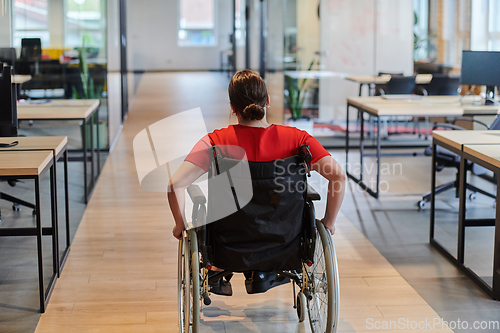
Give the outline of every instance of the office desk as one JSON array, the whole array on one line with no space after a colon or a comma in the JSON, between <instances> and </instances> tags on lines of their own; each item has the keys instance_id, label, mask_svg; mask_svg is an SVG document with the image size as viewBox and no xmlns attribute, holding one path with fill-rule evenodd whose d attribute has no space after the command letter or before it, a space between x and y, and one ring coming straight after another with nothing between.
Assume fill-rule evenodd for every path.
<instances>
[{"instance_id":1,"label":"office desk","mask_svg":"<svg viewBox=\"0 0 500 333\"><path fill-rule=\"evenodd\" d=\"M369 94L371 96L373 95L370 86L373 85L378 84L380 85L387 84L390 79L391 79L391 75L371 76L373 75L361 75L357 76L347 76L346 79L359 84L359 96L361 96L362 88L365 85L367 85ZM429 84L432 79L432 74L417 74L416 77L416 84L421 85ZM452 77L460 77L458 76L449 76Z\"/></svg>"},{"instance_id":2,"label":"office desk","mask_svg":"<svg viewBox=\"0 0 500 333\"><path fill-rule=\"evenodd\" d=\"M84 198L86 204L95 184L94 165L94 137L93 133L94 123L94 114L98 120L98 115L100 100L43 100L37 101L22 102L18 103L17 112L19 120L79 120L83 122L83 154L84 176ZM91 175L92 181L89 188L87 177L87 135L86 126L90 119L90 146ZM96 126L97 136L97 177L100 173L100 157L99 126Z\"/></svg>"},{"instance_id":3,"label":"office desk","mask_svg":"<svg viewBox=\"0 0 500 333\"><path fill-rule=\"evenodd\" d=\"M31 80L32 78L32 76L30 75L13 75L12 78L12 83L17 84L22 84Z\"/></svg>"},{"instance_id":4,"label":"office desk","mask_svg":"<svg viewBox=\"0 0 500 333\"><path fill-rule=\"evenodd\" d=\"M58 254L58 230L55 207L54 173L53 162L53 153L50 151L2 151L0 154L0 178L5 179L29 179L34 180L35 186L35 199L36 227L28 228L0 228L0 236L36 236L37 240L38 265L40 304L40 313L44 312L59 273ZM48 172L50 172L51 217L52 222L50 227L42 227L40 204L40 178ZM44 288L43 255L42 249L42 235L52 235L53 265L53 274L48 284L46 292Z\"/></svg>"},{"instance_id":5,"label":"office desk","mask_svg":"<svg viewBox=\"0 0 500 333\"><path fill-rule=\"evenodd\" d=\"M420 117L427 116L431 117L446 116L452 116L495 115L499 113L500 106L492 105L461 105L460 100L460 96L426 96L418 99L410 100L387 100L379 96L377 97L351 97L347 99L346 134L346 171L347 175L371 195L375 198L379 198L380 180L380 161L381 139L380 131L381 117L388 116L409 116ZM376 146L371 148L376 148L377 168L377 172L375 186L375 190L371 189L367 184L363 182L363 171L364 143L364 112L377 119L376 120ZM357 109L361 124L360 139L360 174L358 178L349 172L348 156L349 152L349 110L351 107Z\"/></svg>"},{"instance_id":6,"label":"office desk","mask_svg":"<svg viewBox=\"0 0 500 333\"><path fill-rule=\"evenodd\" d=\"M61 272L70 250L70 236L69 203L68 170L67 137L54 137L48 136L46 137L0 137L0 143L11 143L16 140L19 144L13 147L5 148L0 147L0 158L3 156L2 153L11 151L51 151L53 155L53 162L54 174L55 176L53 180L56 201L55 202L55 212L58 212L57 205L57 162L62 156L64 164L65 201L66 243L66 247L61 258L59 255L59 251L57 251L58 256L59 272ZM58 214L56 214L56 220L58 224Z\"/></svg>"},{"instance_id":7,"label":"office desk","mask_svg":"<svg viewBox=\"0 0 500 333\"><path fill-rule=\"evenodd\" d=\"M493 274L494 280L492 288L483 280L469 268L464 265L465 251L465 228L477 226L495 226L495 219L466 219L466 205L467 201L466 194L467 172L465 168L467 161L471 161L489 169L496 173L498 178L500 167L500 131L441 131L433 131L433 144L432 167L431 192L430 237L430 243L449 259L453 263L467 275L487 293L493 298L500 300L500 226L499 222L500 214L497 206L495 235L494 266L494 270ZM435 199L436 177L436 146L441 146L460 156L459 201L460 199L459 210L457 250L457 255L456 257L443 247L435 238ZM500 187L497 187L497 203L499 196Z\"/></svg>"}]
</instances>

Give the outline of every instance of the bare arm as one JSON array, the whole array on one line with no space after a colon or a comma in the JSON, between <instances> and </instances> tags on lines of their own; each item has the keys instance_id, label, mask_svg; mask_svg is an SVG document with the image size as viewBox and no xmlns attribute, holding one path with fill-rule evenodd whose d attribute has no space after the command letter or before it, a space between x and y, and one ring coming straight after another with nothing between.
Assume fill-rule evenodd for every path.
<instances>
[{"instance_id":1,"label":"bare arm","mask_svg":"<svg viewBox=\"0 0 500 333\"><path fill-rule=\"evenodd\" d=\"M185 227L185 218L184 214L185 200L185 189L193 183L193 182L206 172L203 169L192 163L185 161L174 174L170 181L167 195L170 208L172 212L175 222L175 226L173 230L173 234L177 239L181 239L181 234Z\"/></svg>"},{"instance_id":2,"label":"bare arm","mask_svg":"<svg viewBox=\"0 0 500 333\"><path fill-rule=\"evenodd\" d=\"M329 181L328 190L326 212L325 210L325 215L322 221L325 226L330 232L332 235L335 231L335 222L337 217L344 197L346 180L346 174L340 165L330 156L325 156L312 165L312 169L319 173Z\"/></svg>"}]
</instances>

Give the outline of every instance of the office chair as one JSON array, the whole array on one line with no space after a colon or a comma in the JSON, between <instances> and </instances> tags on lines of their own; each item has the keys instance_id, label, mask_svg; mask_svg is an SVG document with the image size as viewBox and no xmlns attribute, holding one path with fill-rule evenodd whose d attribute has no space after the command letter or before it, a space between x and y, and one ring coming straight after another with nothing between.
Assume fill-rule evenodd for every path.
<instances>
[{"instance_id":1,"label":"office chair","mask_svg":"<svg viewBox=\"0 0 500 333\"><path fill-rule=\"evenodd\" d=\"M456 154L440 146L436 146L436 155L437 171L441 171L446 167L453 167L457 169L456 178L454 181L438 186L434 189L436 195L450 189L455 188L455 195L457 199L459 196L458 187L459 189L460 157ZM489 130L500 130L500 116L497 116L496 118L490 126L480 121L466 117L461 117L454 119L475 122L484 126ZM469 195L469 200L474 200L476 192L480 193L491 198L495 199L496 196L474 186L470 184L466 184L466 188L475 193ZM486 173L486 169L469 161L466 163L466 171L471 171L476 175L481 175ZM433 129L442 128L454 130L465 130L464 128L451 124L436 124ZM429 202L431 198L431 193L427 193L417 204L420 209L424 209L427 202ZM427 156L432 156L432 146L425 149L424 154Z\"/></svg>"},{"instance_id":2,"label":"office chair","mask_svg":"<svg viewBox=\"0 0 500 333\"><path fill-rule=\"evenodd\" d=\"M21 41L21 50L20 59L27 61L36 61L41 59L42 52L41 45L41 39L39 38L23 38Z\"/></svg>"},{"instance_id":3,"label":"office chair","mask_svg":"<svg viewBox=\"0 0 500 333\"><path fill-rule=\"evenodd\" d=\"M376 95L391 95L395 94L404 95L410 95L414 94L415 89L416 85L416 76L405 76L398 74L392 74L391 79L383 86L377 87ZM389 117L389 121L394 124L394 118L396 121L394 134L398 134L398 117ZM386 128L387 135L391 134L393 133L389 133L387 121L384 121ZM379 75L385 75L388 73L382 73L382 71Z\"/></svg>"},{"instance_id":4,"label":"office chair","mask_svg":"<svg viewBox=\"0 0 500 333\"><path fill-rule=\"evenodd\" d=\"M0 63L5 63L13 67L15 67L16 60L17 56L15 48L0 48Z\"/></svg>"},{"instance_id":5,"label":"office chair","mask_svg":"<svg viewBox=\"0 0 500 333\"><path fill-rule=\"evenodd\" d=\"M420 92L425 96L450 95L458 95L460 86L460 77L451 77L447 75L441 74L433 74L432 78L430 82L426 87L422 87Z\"/></svg>"},{"instance_id":6,"label":"office chair","mask_svg":"<svg viewBox=\"0 0 500 333\"><path fill-rule=\"evenodd\" d=\"M433 74L431 80L429 84L425 86L418 86L415 88L415 92L417 95L428 96L451 95L458 95L460 87L460 77L451 77L445 74ZM427 133L429 126L429 117L424 117L426 127L426 131L425 138L427 138ZM415 118L415 124L414 131L420 128L419 118ZM420 132L418 136L421 136Z\"/></svg>"},{"instance_id":7,"label":"office chair","mask_svg":"<svg viewBox=\"0 0 500 333\"><path fill-rule=\"evenodd\" d=\"M17 136L17 117L16 106L17 94L11 82L12 66L4 66L1 62L0 65L1 70L0 73L0 126L0 137L5 136ZM33 216L35 213L35 205L0 191L0 199L8 201L12 203L12 209L15 211L19 211L21 205L33 209ZM6 180L11 187L16 186L17 180ZM0 213L0 223L1 221L1 211ZM1 178L0 181L4 181Z\"/></svg>"}]
</instances>

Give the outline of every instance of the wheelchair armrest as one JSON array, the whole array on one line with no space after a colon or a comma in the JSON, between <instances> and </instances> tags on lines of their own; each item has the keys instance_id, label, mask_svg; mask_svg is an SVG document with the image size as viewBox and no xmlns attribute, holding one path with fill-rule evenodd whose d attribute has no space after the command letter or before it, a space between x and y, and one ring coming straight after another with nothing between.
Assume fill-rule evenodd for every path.
<instances>
[{"instance_id":1,"label":"wheelchair armrest","mask_svg":"<svg viewBox=\"0 0 500 333\"><path fill-rule=\"evenodd\" d=\"M308 199L312 200L313 201L317 201L321 200L321 196L320 195L311 185L307 184L307 195Z\"/></svg>"},{"instance_id":2,"label":"wheelchair armrest","mask_svg":"<svg viewBox=\"0 0 500 333\"><path fill-rule=\"evenodd\" d=\"M206 199L203 193L198 185L192 184L187 189L187 191L191 199L194 204L202 205L206 203Z\"/></svg>"}]
</instances>

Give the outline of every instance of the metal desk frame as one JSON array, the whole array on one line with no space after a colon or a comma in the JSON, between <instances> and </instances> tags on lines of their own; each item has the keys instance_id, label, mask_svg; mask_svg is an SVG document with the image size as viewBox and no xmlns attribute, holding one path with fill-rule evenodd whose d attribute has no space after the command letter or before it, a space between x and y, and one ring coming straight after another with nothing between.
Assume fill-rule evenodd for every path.
<instances>
[{"instance_id":1,"label":"metal desk frame","mask_svg":"<svg viewBox=\"0 0 500 333\"><path fill-rule=\"evenodd\" d=\"M495 173L500 177L500 168L499 168L466 153L451 146L434 138L433 141L431 191L430 226L430 244L440 252L451 262L472 280L487 294L493 299L500 300L500 205L496 204L496 217L492 219L466 219L466 205L467 201L466 192L467 175L466 166L467 160L487 168ZM457 154L461 157L460 163L459 196L459 214L458 229L457 252L457 257L454 256L447 250L434 238L435 234L435 204L436 168L436 146L439 145ZM482 226L495 226L494 266L493 273L493 287L491 287L480 277L473 271L464 264L465 254L465 227L480 227ZM497 202L500 197L500 187L497 183Z\"/></svg>"},{"instance_id":2,"label":"metal desk frame","mask_svg":"<svg viewBox=\"0 0 500 333\"><path fill-rule=\"evenodd\" d=\"M346 143L345 147L346 151L346 175L374 198L378 199L380 195L380 168L381 146L380 126L381 124L380 118L384 116L380 116L360 106L354 105L348 101L347 104L346 131ZM349 144L349 109L352 107L357 109L361 123L360 140L359 146L360 154L360 173L359 178L349 172L349 165L348 157L350 145ZM376 184L376 188L374 189L370 188L363 180L363 157L367 155L364 152L365 148L376 148L377 167ZM364 112L376 118L376 146L365 147L364 142L364 120L363 116ZM481 113L479 112L458 114L455 116L473 116L492 115L492 111ZM408 114L404 116L424 116L422 115L416 115ZM430 115L431 116L439 117L440 114ZM444 116L451 116L453 115L447 114ZM408 147L399 147L403 149ZM392 146L386 148L393 148Z\"/></svg>"},{"instance_id":3,"label":"metal desk frame","mask_svg":"<svg viewBox=\"0 0 500 333\"><path fill-rule=\"evenodd\" d=\"M56 190L54 160L52 158L45 168L38 175L2 176L1 179L21 179L34 180L35 186L35 204L36 226L29 228L12 228L0 229L0 237L21 236L36 236L37 240L38 265L39 279L40 312L44 313L57 279L60 274L60 269L58 235L57 203ZM51 227L42 227L40 204L40 180L49 170L50 178L51 210ZM42 247L42 235L48 235L52 236L53 268L53 274L47 286L47 290L45 290L44 285L43 258Z\"/></svg>"},{"instance_id":4,"label":"metal desk frame","mask_svg":"<svg viewBox=\"0 0 500 333\"><path fill-rule=\"evenodd\" d=\"M90 113L88 117L84 118L66 118L62 119L54 118L38 118L34 120L39 121L43 121L66 120L71 121L75 120L83 122L83 155L84 177L84 202L87 204L90 197L94 188L96 178L100 175L100 145L99 130L99 126L97 123L96 130L96 139L97 147L96 151L97 159L97 171L95 176L94 155L94 138L93 134L94 122L94 116L96 117L98 123L99 115L99 105L94 111ZM89 183L87 177L87 162L88 160L87 155L88 151L87 142L87 133L86 126L90 120L90 151L91 173L91 177L92 181L89 189ZM24 120L29 120L27 119L21 119Z\"/></svg>"}]
</instances>

